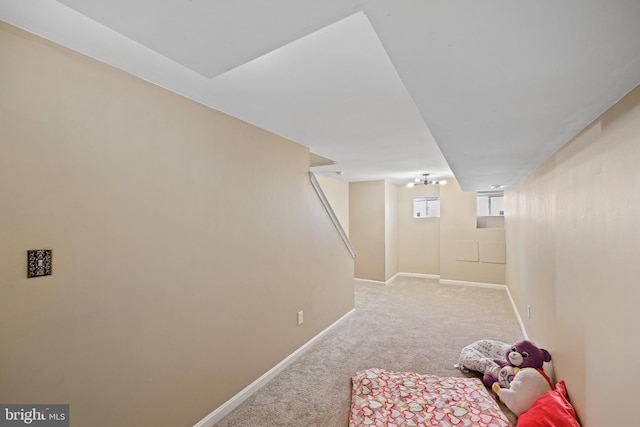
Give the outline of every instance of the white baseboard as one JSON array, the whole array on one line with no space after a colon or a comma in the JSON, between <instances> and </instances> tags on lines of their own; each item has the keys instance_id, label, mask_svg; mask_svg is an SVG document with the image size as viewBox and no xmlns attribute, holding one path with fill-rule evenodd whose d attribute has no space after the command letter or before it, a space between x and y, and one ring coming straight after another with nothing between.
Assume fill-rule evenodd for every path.
<instances>
[{"instance_id":1,"label":"white baseboard","mask_svg":"<svg viewBox=\"0 0 640 427\"><path fill-rule=\"evenodd\" d=\"M510 292L508 286L505 286L506 291L509 297L512 307L513 310L515 314L520 327L521 331L523 335L524 339L529 339L525 326L519 312Z\"/></svg>"},{"instance_id":2,"label":"white baseboard","mask_svg":"<svg viewBox=\"0 0 640 427\"><path fill-rule=\"evenodd\" d=\"M389 279L385 281L379 281L367 279L355 278L354 280L359 282L386 285L390 285L393 281L399 277L413 277L431 279L439 279L439 275L426 274L418 273L414 273L398 272L393 276Z\"/></svg>"},{"instance_id":3,"label":"white baseboard","mask_svg":"<svg viewBox=\"0 0 640 427\"><path fill-rule=\"evenodd\" d=\"M497 289L502 289L507 287L501 284L486 283L478 282L460 281L456 280L444 279L440 279L440 283L443 284L457 285L466 286L481 287Z\"/></svg>"},{"instance_id":4,"label":"white baseboard","mask_svg":"<svg viewBox=\"0 0 640 427\"><path fill-rule=\"evenodd\" d=\"M364 283L369 283L382 285L386 285L389 283L384 281L379 281L367 279L354 278L354 281Z\"/></svg>"},{"instance_id":5,"label":"white baseboard","mask_svg":"<svg viewBox=\"0 0 640 427\"><path fill-rule=\"evenodd\" d=\"M389 285L398 277L403 273L401 273L399 272L395 274L385 282L388 286Z\"/></svg>"},{"instance_id":6,"label":"white baseboard","mask_svg":"<svg viewBox=\"0 0 640 427\"><path fill-rule=\"evenodd\" d=\"M460 281L445 279L440 279L440 284L446 284L468 286L483 287L488 288L501 289L505 290L508 296L513 310L524 338L524 339L528 339L528 335L521 317L516 305L513 299L508 286L500 284L496 284L475 282Z\"/></svg>"},{"instance_id":7,"label":"white baseboard","mask_svg":"<svg viewBox=\"0 0 640 427\"><path fill-rule=\"evenodd\" d=\"M295 360L307 351L311 346L314 343L355 311L354 308L303 345L290 355L227 401L204 418L194 425L194 427L211 427L217 422L232 411L253 394L282 371Z\"/></svg>"},{"instance_id":8,"label":"white baseboard","mask_svg":"<svg viewBox=\"0 0 640 427\"><path fill-rule=\"evenodd\" d=\"M394 278L398 276L407 277L412 277L430 279L440 279L439 275L430 274L414 273L400 272L399 274L398 272Z\"/></svg>"}]
</instances>

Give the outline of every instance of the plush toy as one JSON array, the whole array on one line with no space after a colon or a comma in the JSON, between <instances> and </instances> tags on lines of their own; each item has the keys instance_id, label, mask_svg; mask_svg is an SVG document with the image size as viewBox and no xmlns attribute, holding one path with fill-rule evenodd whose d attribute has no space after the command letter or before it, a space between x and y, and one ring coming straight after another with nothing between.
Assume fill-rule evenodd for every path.
<instances>
[{"instance_id":1,"label":"plush toy","mask_svg":"<svg viewBox=\"0 0 640 427\"><path fill-rule=\"evenodd\" d=\"M488 339L484 339L475 342L462 349L458 363L453 366L465 372L469 372L469 370L477 371L485 375L485 378L491 379L484 382L489 388L495 383L504 388L508 388L511 381L519 368L509 365L502 366L497 364L495 360L502 360L505 354L512 348L512 344L502 342Z\"/></svg>"},{"instance_id":2,"label":"plush toy","mask_svg":"<svg viewBox=\"0 0 640 427\"><path fill-rule=\"evenodd\" d=\"M493 389L494 383L498 383L501 388L509 388L509 385L516 372L513 372L513 368L531 368L542 369L544 362L549 362L551 357L548 351L537 347L532 341L526 340L519 340L507 348L504 359L494 359L493 361L498 367L486 370L483 377L483 382L488 388ZM504 367L505 372L500 373Z\"/></svg>"},{"instance_id":3,"label":"plush toy","mask_svg":"<svg viewBox=\"0 0 640 427\"><path fill-rule=\"evenodd\" d=\"M551 356L547 350L537 347L532 341L522 340L514 343L512 347L508 350L504 361L495 360L496 363L505 367L512 366L519 369L512 378L509 388L500 387L498 382L494 381L492 388L511 411L517 416L529 409L537 399L553 388L553 384L542 369L544 362L551 362Z\"/></svg>"},{"instance_id":4,"label":"plush toy","mask_svg":"<svg viewBox=\"0 0 640 427\"><path fill-rule=\"evenodd\" d=\"M528 368L524 368L517 373L511 383L509 389L503 388L499 388L497 393L499 397L512 412L517 416L525 412L541 397L547 392L554 388L548 376L540 369Z\"/></svg>"},{"instance_id":5,"label":"plush toy","mask_svg":"<svg viewBox=\"0 0 640 427\"><path fill-rule=\"evenodd\" d=\"M507 365L499 369L497 376L497 381L493 385L494 391L496 387L501 388L510 388L510 384L517 373L519 372L520 368Z\"/></svg>"}]
</instances>

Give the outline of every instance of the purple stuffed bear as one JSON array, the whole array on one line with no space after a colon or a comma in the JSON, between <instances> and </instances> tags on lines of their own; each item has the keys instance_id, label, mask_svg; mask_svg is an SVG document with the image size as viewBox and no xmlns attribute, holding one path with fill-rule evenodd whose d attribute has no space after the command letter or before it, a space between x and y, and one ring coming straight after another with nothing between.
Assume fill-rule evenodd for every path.
<instances>
[{"instance_id":1,"label":"purple stuffed bear","mask_svg":"<svg viewBox=\"0 0 640 427\"><path fill-rule=\"evenodd\" d=\"M494 359L495 363L502 368L506 366L516 367L520 369L527 368L542 369L544 362L551 362L551 355L547 350L537 347L532 341L526 340L518 340L505 352L505 359ZM490 390L494 383L498 382L498 378L494 377L491 373L485 373L483 379L484 383Z\"/></svg>"}]
</instances>

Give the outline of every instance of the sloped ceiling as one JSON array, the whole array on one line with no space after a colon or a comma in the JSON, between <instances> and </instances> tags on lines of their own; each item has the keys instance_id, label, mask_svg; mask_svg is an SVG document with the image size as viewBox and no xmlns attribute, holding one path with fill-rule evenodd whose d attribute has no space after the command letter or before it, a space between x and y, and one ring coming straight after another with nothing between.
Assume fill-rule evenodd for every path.
<instances>
[{"instance_id":1,"label":"sloped ceiling","mask_svg":"<svg viewBox=\"0 0 640 427\"><path fill-rule=\"evenodd\" d=\"M402 184L428 171L435 179L455 176L466 191L482 190L496 184L513 185L640 82L640 3L636 0L542 0L537 2L457 0L362 0L280 0L268 2L255 0L0 0L0 19L105 62L154 83L309 147L315 153L336 163L313 168L317 173L343 172L338 178L351 181L385 179Z\"/></svg>"}]
</instances>

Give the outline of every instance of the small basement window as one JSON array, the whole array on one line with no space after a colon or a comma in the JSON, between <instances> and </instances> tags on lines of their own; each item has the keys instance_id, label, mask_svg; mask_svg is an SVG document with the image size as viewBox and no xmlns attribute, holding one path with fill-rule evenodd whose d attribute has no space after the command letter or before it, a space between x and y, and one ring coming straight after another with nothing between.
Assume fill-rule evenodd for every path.
<instances>
[{"instance_id":1,"label":"small basement window","mask_svg":"<svg viewBox=\"0 0 640 427\"><path fill-rule=\"evenodd\" d=\"M477 193L477 228L504 228L504 194L501 192L481 192Z\"/></svg>"},{"instance_id":2,"label":"small basement window","mask_svg":"<svg viewBox=\"0 0 640 427\"><path fill-rule=\"evenodd\" d=\"M423 196L421 197L415 197L413 200L413 218L440 218L440 198L437 196Z\"/></svg>"},{"instance_id":3,"label":"small basement window","mask_svg":"<svg viewBox=\"0 0 640 427\"><path fill-rule=\"evenodd\" d=\"M504 196L503 192L479 192L477 196L477 216L504 216Z\"/></svg>"}]
</instances>

